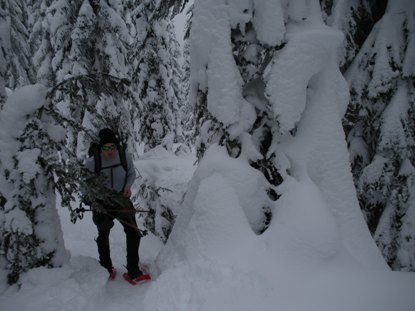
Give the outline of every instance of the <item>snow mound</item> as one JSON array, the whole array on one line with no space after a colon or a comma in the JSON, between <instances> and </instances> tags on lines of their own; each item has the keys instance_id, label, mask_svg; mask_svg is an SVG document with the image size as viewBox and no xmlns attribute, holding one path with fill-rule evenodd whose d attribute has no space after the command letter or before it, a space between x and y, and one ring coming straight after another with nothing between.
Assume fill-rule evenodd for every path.
<instances>
[{"instance_id":1,"label":"snow mound","mask_svg":"<svg viewBox=\"0 0 415 311\"><path fill-rule=\"evenodd\" d=\"M97 302L104 297L104 292L105 286L108 280L108 274L99 264L97 260L86 257L73 257L69 264L65 265L61 268L49 269L43 267L31 270L22 276L22 285L19 291L15 291L14 287L10 288L0 299L0 310L29 310L34 311L57 310L93 310Z\"/></svg>"},{"instance_id":2,"label":"snow mound","mask_svg":"<svg viewBox=\"0 0 415 311\"><path fill-rule=\"evenodd\" d=\"M256 170L246 165L243 160L228 158L226 151L214 144L207 151L204 158L198 167L191 181L183 204L183 208L177 219L170 238L158 259L159 267L173 266L182 260L197 260L201 258L208 258L226 262L232 258L237 260L237 249L256 237L255 232L261 224L263 217L263 211L258 207L271 205L265 190L267 183L263 176ZM236 246L229 249L229 245ZM177 258L176 262L173 258Z\"/></svg>"},{"instance_id":3,"label":"snow mound","mask_svg":"<svg viewBox=\"0 0 415 311\"><path fill-rule=\"evenodd\" d=\"M289 255L288 259L296 258L319 259L328 259L336 255L340 248L340 235L333 216L323 196L315 184L311 180L307 180L300 183L293 181L287 190L277 202L277 212L271 225L264 235L269 245L273 245L276 257Z\"/></svg>"}]
</instances>

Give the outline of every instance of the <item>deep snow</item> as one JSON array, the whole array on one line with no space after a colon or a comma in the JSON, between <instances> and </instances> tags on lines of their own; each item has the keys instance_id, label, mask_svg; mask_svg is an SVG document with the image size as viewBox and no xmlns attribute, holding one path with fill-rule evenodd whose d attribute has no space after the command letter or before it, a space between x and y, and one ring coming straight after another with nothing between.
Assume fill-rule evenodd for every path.
<instances>
[{"instance_id":1,"label":"deep snow","mask_svg":"<svg viewBox=\"0 0 415 311\"><path fill-rule=\"evenodd\" d=\"M99 266L94 238L96 234L90 215L86 214L84 219L72 225L67 210L59 209L63 228L66 247L72 254L70 264L58 269L37 268L23 275L23 287L18 291L14 286L0 297L0 307L1 311L24 310L36 311L79 310L101 311L110 310L128 311L135 310L227 310L327 310L380 311L385 310L413 311L415 307L414 291L415 274L363 269L358 269L352 264L330 260L314 261L313 257L316 247L324 253L331 250L330 242L336 244L336 237L325 241L325 234L317 246L314 242L323 228L327 229L324 219L328 215L323 212L318 215L304 215L298 227L291 227L292 235L287 237L292 251L272 257L266 255L272 252L269 239L261 240L244 227L233 227L224 213L233 213L233 217L244 217L236 209L226 210L210 205L224 200L228 205L237 200L237 194L229 195L225 193L230 190L225 178L218 173L212 172L211 177L203 178L198 194L198 204L206 204L197 209L200 215L193 219L198 231L205 221L205 230L209 230L209 220L218 212L223 218L223 223L215 225L211 230L225 230L218 233L219 238L222 234L238 243L230 248L225 240L222 245L211 235L203 242L207 249L193 249L194 259L181 261L176 258L160 255L156 258L163 246L159 239L153 236L143 237L140 249L142 265L152 273L155 280L135 287L124 281L120 275L124 270L125 259L124 236L121 225L116 224L111 234L111 248L114 264L120 273L115 281L108 281L106 271ZM194 157L188 155L179 157L163 152L136 162L137 166L156 169L161 180L169 180L172 187L175 180L183 182L183 176L190 176L193 169ZM319 196L311 184L303 183L293 188L293 196L285 199L297 201L298 191L304 194L304 200L318 202ZM299 246L307 240L298 240L297 232L312 229L309 246L301 256ZM206 197L210 187L221 186L222 192L215 197ZM191 233L189 239L204 239ZM284 223L285 215L281 213L279 223ZM220 153L216 151L216 160L222 160ZM233 169L238 169L238 164L233 162ZM285 212L300 213L298 209ZM176 250L183 257L189 256ZM190 241L188 245L196 245Z\"/></svg>"}]
</instances>

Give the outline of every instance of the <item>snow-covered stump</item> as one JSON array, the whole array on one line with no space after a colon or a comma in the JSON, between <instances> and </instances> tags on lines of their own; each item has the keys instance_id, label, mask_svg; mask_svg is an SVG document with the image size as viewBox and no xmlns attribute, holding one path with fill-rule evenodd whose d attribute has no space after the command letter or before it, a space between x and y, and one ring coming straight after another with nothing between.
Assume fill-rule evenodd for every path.
<instances>
[{"instance_id":1,"label":"snow-covered stump","mask_svg":"<svg viewBox=\"0 0 415 311\"><path fill-rule=\"evenodd\" d=\"M1 191L7 200L5 206L0 210L1 230L1 260L4 277L1 281L2 285L6 282L10 284L18 282L20 274L32 268L41 266L52 267L59 266L68 261L68 254L65 248L58 214L56 208L56 201L53 175L49 165L58 158L55 150L46 144L48 140L46 136L50 134L56 138L56 129L47 120L39 115L39 109L46 104L46 88L40 85L32 85L17 90L9 98L0 114L0 132L1 138L0 152L2 180Z\"/></svg>"}]
</instances>

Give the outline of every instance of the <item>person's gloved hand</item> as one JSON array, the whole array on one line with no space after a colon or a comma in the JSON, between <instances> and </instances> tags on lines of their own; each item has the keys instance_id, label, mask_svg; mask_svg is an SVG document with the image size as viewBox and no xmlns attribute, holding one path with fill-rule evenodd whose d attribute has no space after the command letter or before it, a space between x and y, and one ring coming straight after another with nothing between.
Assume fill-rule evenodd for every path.
<instances>
[{"instance_id":1,"label":"person's gloved hand","mask_svg":"<svg viewBox=\"0 0 415 311\"><path fill-rule=\"evenodd\" d=\"M131 192L131 188L127 187L125 188L124 188L123 192L123 196L127 198L130 198L132 193Z\"/></svg>"}]
</instances>

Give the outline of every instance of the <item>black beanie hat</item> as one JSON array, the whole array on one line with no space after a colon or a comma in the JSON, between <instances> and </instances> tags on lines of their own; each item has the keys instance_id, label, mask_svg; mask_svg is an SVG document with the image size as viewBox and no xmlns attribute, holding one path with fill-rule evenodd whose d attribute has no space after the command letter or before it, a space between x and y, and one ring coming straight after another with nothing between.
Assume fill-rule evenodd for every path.
<instances>
[{"instance_id":1,"label":"black beanie hat","mask_svg":"<svg viewBox=\"0 0 415 311\"><path fill-rule=\"evenodd\" d=\"M118 142L118 141L114 133L111 129L107 128L100 130L99 134L100 142L100 146L102 146L105 144L112 143L117 144Z\"/></svg>"}]
</instances>

